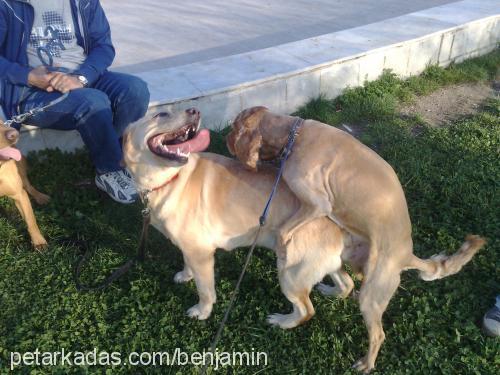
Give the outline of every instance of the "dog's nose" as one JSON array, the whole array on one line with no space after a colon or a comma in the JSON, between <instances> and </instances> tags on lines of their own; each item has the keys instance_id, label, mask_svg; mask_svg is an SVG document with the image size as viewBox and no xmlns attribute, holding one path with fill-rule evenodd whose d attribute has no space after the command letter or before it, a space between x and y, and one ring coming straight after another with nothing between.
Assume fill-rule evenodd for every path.
<instances>
[{"instance_id":1,"label":"dog's nose","mask_svg":"<svg viewBox=\"0 0 500 375\"><path fill-rule=\"evenodd\" d=\"M19 133L17 130L13 129L10 129L6 131L5 136L7 139L8 140L12 142L17 141L19 137Z\"/></svg>"},{"instance_id":2,"label":"dog's nose","mask_svg":"<svg viewBox=\"0 0 500 375\"><path fill-rule=\"evenodd\" d=\"M193 116L200 115L200 111L198 109L194 108L188 108L190 109L186 109L186 113L188 113L188 114Z\"/></svg>"}]
</instances>

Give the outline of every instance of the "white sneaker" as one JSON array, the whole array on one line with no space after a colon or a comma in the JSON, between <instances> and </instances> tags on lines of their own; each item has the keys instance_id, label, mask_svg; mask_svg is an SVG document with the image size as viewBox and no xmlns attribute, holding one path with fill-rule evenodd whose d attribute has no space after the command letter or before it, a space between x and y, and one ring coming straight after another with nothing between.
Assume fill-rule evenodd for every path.
<instances>
[{"instance_id":1,"label":"white sneaker","mask_svg":"<svg viewBox=\"0 0 500 375\"><path fill-rule=\"evenodd\" d=\"M487 311L483 318L483 327L484 331L487 335L492 337L496 337L500 336L500 294L496 298L496 303L494 307Z\"/></svg>"},{"instance_id":2,"label":"white sneaker","mask_svg":"<svg viewBox=\"0 0 500 375\"><path fill-rule=\"evenodd\" d=\"M138 198L138 194L133 181L131 177L122 170L101 174L97 174L95 178L95 182L98 188L108 193L109 196L114 200L120 203L129 204L134 203Z\"/></svg>"}]
</instances>

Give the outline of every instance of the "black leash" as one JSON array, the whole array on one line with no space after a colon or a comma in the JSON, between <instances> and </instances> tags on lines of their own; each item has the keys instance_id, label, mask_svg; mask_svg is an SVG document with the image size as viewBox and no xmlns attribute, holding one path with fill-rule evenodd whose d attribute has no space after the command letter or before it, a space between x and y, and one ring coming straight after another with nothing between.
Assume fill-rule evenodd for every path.
<instances>
[{"instance_id":1,"label":"black leash","mask_svg":"<svg viewBox=\"0 0 500 375\"><path fill-rule=\"evenodd\" d=\"M141 212L143 219L142 229L136 256L128 261L117 269L102 282L96 285L85 285L80 282L80 276L83 266L91 256L92 252L87 243L83 241L86 250L84 254L80 259L77 264L74 277L76 289L81 292L85 292L102 290L104 289L131 269L136 264L144 261L148 236L148 231L150 223L150 209L148 205L148 191L142 195L144 207Z\"/></svg>"},{"instance_id":2,"label":"black leash","mask_svg":"<svg viewBox=\"0 0 500 375\"><path fill-rule=\"evenodd\" d=\"M209 352L214 353L216 349L216 347L222 336L223 329L228 319L230 312L232 309L242 281L256 246L260 233L266 222L271 203L276 193L278 185L284 170L285 164L292 150L298 132L304 121L303 119L297 118L290 131L286 145L282 151L280 157L280 167L270 195L262 214L259 219L259 226L254 240L246 256L245 262L243 266L225 313L210 347ZM208 367L208 363L205 363L202 368L201 373L205 375Z\"/></svg>"}]
</instances>

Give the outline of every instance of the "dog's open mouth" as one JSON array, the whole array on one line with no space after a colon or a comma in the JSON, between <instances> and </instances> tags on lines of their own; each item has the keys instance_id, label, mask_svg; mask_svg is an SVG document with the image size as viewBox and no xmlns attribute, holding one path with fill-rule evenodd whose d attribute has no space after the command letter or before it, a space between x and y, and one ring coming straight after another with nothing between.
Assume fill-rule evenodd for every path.
<instances>
[{"instance_id":1,"label":"dog's open mouth","mask_svg":"<svg viewBox=\"0 0 500 375\"><path fill-rule=\"evenodd\" d=\"M160 157L179 162L186 163L190 153L203 151L210 145L210 132L206 129L199 130L200 121L195 123L186 125L172 132L168 132L157 134L149 138L147 142L149 148L151 152Z\"/></svg>"}]
</instances>

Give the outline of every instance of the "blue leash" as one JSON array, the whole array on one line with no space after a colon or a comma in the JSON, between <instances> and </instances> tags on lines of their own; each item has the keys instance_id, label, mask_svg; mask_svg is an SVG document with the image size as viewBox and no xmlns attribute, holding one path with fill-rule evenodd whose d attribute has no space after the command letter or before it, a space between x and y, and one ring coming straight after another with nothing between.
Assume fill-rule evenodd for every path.
<instances>
[{"instance_id":1,"label":"blue leash","mask_svg":"<svg viewBox=\"0 0 500 375\"><path fill-rule=\"evenodd\" d=\"M217 345L221 337L223 329L227 321L235 300L245 273L250 261L262 228L265 224L269 211L271 203L276 193L278 185L284 170L285 164L292 151L298 132L304 121L303 119L297 117L290 131L288 138L287 143L281 153L280 158L280 165L279 170L270 195L263 212L259 219L259 227L253 243L248 252L241 272L225 313L209 350L209 352L214 353ZM208 363L205 363L202 368L201 374L206 374Z\"/></svg>"}]
</instances>

